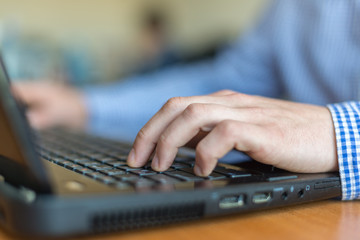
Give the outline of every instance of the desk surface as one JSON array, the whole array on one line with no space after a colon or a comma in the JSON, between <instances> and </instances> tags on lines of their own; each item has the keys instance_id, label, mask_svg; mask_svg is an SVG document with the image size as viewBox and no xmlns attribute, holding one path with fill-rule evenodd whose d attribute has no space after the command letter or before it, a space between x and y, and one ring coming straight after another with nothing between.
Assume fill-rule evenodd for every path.
<instances>
[{"instance_id":1,"label":"desk surface","mask_svg":"<svg viewBox=\"0 0 360 240\"><path fill-rule=\"evenodd\" d=\"M245 214L239 214L230 216L207 219L168 226L127 232L108 235L101 235L93 237L82 237L81 240L94 240L96 239L109 240L119 239L124 240L133 240L137 239L146 240L158 240L164 239L179 240L194 239L198 240L223 239L229 240L234 239L259 239L263 240L274 239L288 239L292 240L301 239L324 239L328 240L335 239L360 239L360 201L344 202L332 200L325 201L300 205L296 206ZM0 240L15 239L0 230Z\"/></svg>"}]
</instances>

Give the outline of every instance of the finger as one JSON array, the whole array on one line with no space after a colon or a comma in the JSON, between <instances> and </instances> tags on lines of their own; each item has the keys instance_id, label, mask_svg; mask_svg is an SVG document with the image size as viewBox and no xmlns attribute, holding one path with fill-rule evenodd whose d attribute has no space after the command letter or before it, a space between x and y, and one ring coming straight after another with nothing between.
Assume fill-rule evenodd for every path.
<instances>
[{"instance_id":1,"label":"finger","mask_svg":"<svg viewBox=\"0 0 360 240\"><path fill-rule=\"evenodd\" d=\"M20 100L27 104L31 105L36 104L41 101L44 97L49 95L49 88L48 84L44 83L14 83L12 87L15 97L21 98L20 99Z\"/></svg>"},{"instance_id":2,"label":"finger","mask_svg":"<svg viewBox=\"0 0 360 240\"><path fill-rule=\"evenodd\" d=\"M198 143L199 142L210 132L207 132L200 130L198 134L188 142L184 145L189 148L195 148Z\"/></svg>"},{"instance_id":3,"label":"finger","mask_svg":"<svg viewBox=\"0 0 360 240\"><path fill-rule=\"evenodd\" d=\"M51 121L49 118L48 114L42 111L33 110L29 110L26 114L27 118L29 122L32 127L39 130L44 129L45 129L51 126Z\"/></svg>"},{"instance_id":4,"label":"finger","mask_svg":"<svg viewBox=\"0 0 360 240\"><path fill-rule=\"evenodd\" d=\"M152 117L138 133L133 144L133 147L129 154L127 161L128 166L137 167L143 166L147 162L155 147L161 133L168 125L186 106L186 102L181 99L183 98L172 98Z\"/></svg>"},{"instance_id":5,"label":"finger","mask_svg":"<svg viewBox=\"0 0 360 240\"><path fill-rule=\"evenodd\" d=\"M130 166L135 167L139 167L145 164L148 160L150 156L153 152L161 134L167 127L178 115L182 113L187 106L193 103L214 103L230 105L234 103L229 99L217 96L195 96L193 97L178 97L170 99L150 120L139 132L134 142L133 147L130 153L127 161Z\"/></svg>"},{"instance_id":6,"label":"finger","mask_svg":"<svg viewBox=\"0 0 360 240\"><path fill-rule=\"evenodd\" d=\"M196 163L194 167L194 172L200 176L207 176L212 172L216 165L218 160L230 151L234 149L256 155L262 148L266 140L264 131L262 127L257 125L231 120L227 120L220 123L197 145L196 152Z\"/></svg>"},{"instance_id":7,"label":"finger","mask_svg":"<svg viewBox=\"0 0 360 240\"><path fill-rule=\"evenodd\" d=\"M183 146L196 136L201 131L211 131L214 127L216 125L224 120L229 119L245 122L249 122L253 121L254 117L251 111L226 107L222 105L212 104L191 104L167 127L161 135L158 141L155 154L152 165L153 169L160 171L165 171L172 163L175 157L179 147ZM255 121L264 121L259 118Z\"/></svg>"},{"instance_id":8,"label":"finger","mask_svg":"<svg viewBox=\"0 0 360 240\"><path fill-rule=\"evenodd\" d=\"M134 142L133 148L128 157L128 164L133 167L139 167L145 164L154 150L161 134L174 119L189 105L193 103L214 103L231 107L244 107L253 106L260 103L265 100L258 101L256 97L237 93L233 93L230 91L221 91L211 95L205 96L183 97L179 97L170 99L139 132Z\"/></svg>"}]
</instances>

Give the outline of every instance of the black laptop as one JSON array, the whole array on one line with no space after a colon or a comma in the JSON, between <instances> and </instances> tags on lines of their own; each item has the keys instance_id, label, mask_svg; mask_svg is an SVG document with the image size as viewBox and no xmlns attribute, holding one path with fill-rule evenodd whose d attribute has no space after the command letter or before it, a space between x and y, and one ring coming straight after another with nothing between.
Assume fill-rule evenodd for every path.
<instances>
[{"instance_id":1,"label":"black laptop","mask_svg":"<svg viewBox=\"0 0 360 240\"><path fill-rule=\"evenodd\" d=\"M194 159L191 154L179 154L168 171L160 173L151 170L150 163L141 168L130 168L125 164L130 145L85 134L56 129L40 132L34 132L29 127L20 105L13 97L10 90L8 77L2 63L0 73L0 225L8 231L27 236L59 236L80 235L132 229L173 223L220 215L246 212L308 202L341 196L339 173L310 174L296 174L251 161L247 161L237 165L219 164L208 178L199 177L193 174Z\"/></svg>"}]
</instances>

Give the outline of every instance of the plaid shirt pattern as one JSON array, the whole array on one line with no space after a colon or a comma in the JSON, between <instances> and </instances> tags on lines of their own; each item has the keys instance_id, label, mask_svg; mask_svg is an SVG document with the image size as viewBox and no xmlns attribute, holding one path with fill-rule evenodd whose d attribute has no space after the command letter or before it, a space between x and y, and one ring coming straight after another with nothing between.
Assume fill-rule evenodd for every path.
<instances>
[{"instance_id":1,"label":"plaid shirt pattern","mask_svg":"<svg viewBox=\"0 0 360 240\"><path fill-rule=\"evenodd\" d=\"M335 129L338 159L342 188L342 199L347 200L360 199L360 179L359 175L360 163L360 102L350 101L352 102L347 102L327 105L331 113Z\"/></svg>"}]
</instances>

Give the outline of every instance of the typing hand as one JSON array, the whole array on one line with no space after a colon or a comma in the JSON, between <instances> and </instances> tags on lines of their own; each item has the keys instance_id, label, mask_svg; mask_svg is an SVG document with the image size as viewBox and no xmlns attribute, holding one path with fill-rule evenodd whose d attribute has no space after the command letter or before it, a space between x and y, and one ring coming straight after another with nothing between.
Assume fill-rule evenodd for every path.
<instances>
[{"instance_id":1,"label":"typing hand","mask_svg":"<svg viewBox=\"0 0 360 240\"><path fill-rule=\"evenodd\" d=\"M81 128L85 127L87 116L85 105L81 94L74 89L64 85L48 83L49 82L20 82L13 85L13 90L15 97L19 98L27 107L27 116L30 123L35 129L41 129L58 126L74 128Z\"/></svg>"},{"instance_id":2,"label":"typing hand","mask_svg":"<svg viewBox=\"0 0 360 240\"><path fill-rule=\"evenodd\" d=\"M179 147L186 145L190 141L196 145L196 163L193 171L200 176L208 176L216 166L217 160L233 149L245 152L254 159L262 163L269 164L294 172L324 172L337 170L337 161L335 137L330 111L325 107L296 103L242 94L226 90L205 96L183 97L172 98L164 105L140 131L137 136L128 158L128 164L133 167L139 167L145 164L155 150L152 164L152 168L158 171L164 171L169 168L174 159Z\"/></svg>"}]
</instances>

